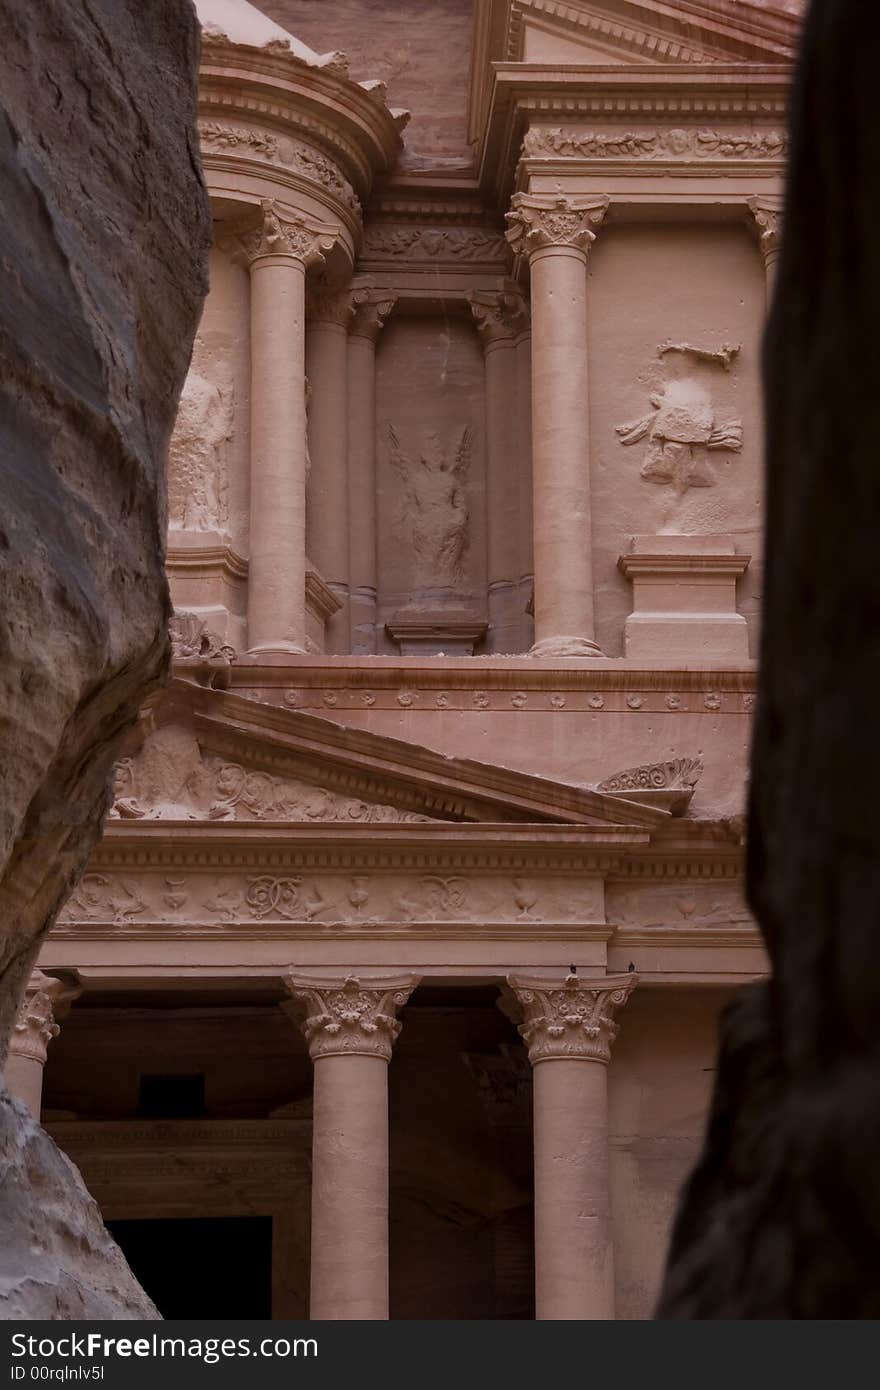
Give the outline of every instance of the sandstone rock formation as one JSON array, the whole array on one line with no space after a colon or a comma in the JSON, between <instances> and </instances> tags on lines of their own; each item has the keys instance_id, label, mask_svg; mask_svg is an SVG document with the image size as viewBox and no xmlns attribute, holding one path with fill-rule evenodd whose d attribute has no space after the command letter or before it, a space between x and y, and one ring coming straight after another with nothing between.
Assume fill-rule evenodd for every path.
<instances>
[{"instance_id":1,"label":"sandstone rock formation","mask_svg":"<svg viewBox=\"0 0 880 1390\"><path fill-rule=\"evenodd\" d=\"M880 406L876 383L876 325L880 304L880 269L875 230L880 197L880 128L873 97L880 12L855 0L814 0L806 27L793 107L793 141L778 287L765 344L768 515L762 658L751 790L748 861L750 896L773 962L772 980L748 989L729 1010L723 1030L718 1079L704 1155L685 1194L673 1241L659 1315L670 1318L875 1318L880 1316L880 1197L876 1177L880 1155L880 838L875 801L880 749L874 728L880 657L876 539L880 515L880 481L876 461Z\"/></svg>"},{"instance_id":2,"label":"sandstone rock formation","mask_svg":"<svg viewBox=\"0 0 880 1390\"><path fill-rule=\"evenodd\" d=\"M195 123L198 29L189 0L94 0L89 6L58 0L31 6L0 0L3 51L0 60L0 239L4 257L0 321L0 751L0 1064L18 1000L41 940L100 834L119 738L166 669L168 600L164 571L165 455L206 284L210 215L198 162ZM3 1287L8 1316L143 1316L147 1306L116 1255L99 1279L95 1256L113 1248L70 1169L43 1134L3 1107L1 1199L5 1257L24 1285ZM25 1253L35 1241L54 1253L33 1285Z\"/></svg>"}]
</instances>

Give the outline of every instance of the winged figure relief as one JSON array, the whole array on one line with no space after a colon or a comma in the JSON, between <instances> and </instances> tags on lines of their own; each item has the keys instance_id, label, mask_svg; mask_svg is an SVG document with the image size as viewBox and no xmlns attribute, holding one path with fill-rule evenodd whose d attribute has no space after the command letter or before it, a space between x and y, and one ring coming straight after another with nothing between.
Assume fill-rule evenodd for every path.
<instances>
[{"instance_id":1,"label":"winged figure relief","mask_svg":"<svg viewBox=\"0 0 880 1390\"><path fill-rule=\"evenodd\" d=\"M469 511L466 486L471 466L474 432L470 425L461 426L445 443L438 430L424 430L418 448L405 450L394 424L388 424L389 461L401 484L394 530L411 544L414 583L424 585L453 585L462 578L464 557L468 546Z\"/></svg>"}]
</instances>

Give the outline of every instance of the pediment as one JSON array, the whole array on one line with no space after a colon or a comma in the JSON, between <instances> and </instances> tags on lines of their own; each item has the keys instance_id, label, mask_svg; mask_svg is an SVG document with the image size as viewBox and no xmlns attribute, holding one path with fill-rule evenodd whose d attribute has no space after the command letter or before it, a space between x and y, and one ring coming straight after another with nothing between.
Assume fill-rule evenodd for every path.
<instances>
[{"instance_id":1,"label":"pediment","mask_svg":"<svg viewBox=\"0 0 880 1390\"><path fill-rule=\"evenodd\" d=\"M118 767L111 819L118 821L328 823L463 822L564 824L610 830L622 826L652 829L667 821L671 808L643 794L635 781L605 790L559 782L489 763L448 756L427 747L370 731L345 727L332 719L177 680L146 712Z\"/></svg>"},{"instance_id":2,"label":"pediment","mask_svg":"<svg viewBox=\"0 0 880 1390\"><path fill-rule=\"evenodd\" d=\"M508 21L506 61L534 64L702 64L744 62L788 62L793 58L798 29L798 17L785 13L767 14L750 6L747 12L732 0L706 0L698 5L684 0L572 0L513 0Z\"/></svg>"}]
</instances>

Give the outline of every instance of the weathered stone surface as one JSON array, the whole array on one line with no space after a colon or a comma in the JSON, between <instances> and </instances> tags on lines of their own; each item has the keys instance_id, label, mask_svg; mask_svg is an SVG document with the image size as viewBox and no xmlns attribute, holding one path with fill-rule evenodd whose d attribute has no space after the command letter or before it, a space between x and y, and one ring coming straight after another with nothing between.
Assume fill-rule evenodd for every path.
<instances>
[{"instance_id":1,"label":"weathered stone surface","mask_svg":"<svg viewBox=\"0 0 880 1390\"><path fill-rule=\"evenodd\" d=\"M876 541L880 512L876 443L880 430L875 351L880 282L875 229L880 196L880 128L874 104L880 13L853 0L815 0L808 19L793 106L793 145L778 286L765 345L768 525L761 678L753 759L748 861L750 898L772 958L773 980L741 997L726 1018L715 1099L703 1158L689 1184L677 1224L660 1312L670 1318L875 1318L880 1316L878 1163L880 1159L880 826L875 805L880 749L874 728L880 657L878 638Z\"/></svg>"},{"instance_id":2,"label":"weathered stone surface","mask_svg":"<svg viewBox=\"0 0 880 1390\"><path fill-rule=\"evenodd\" d=\"M4 1233L0 1256L0 1319L82 1320L93 1319L132 1320L158 1318L156 1308L134 1280L116 1244L105 1230L97 1203L89 1196L78 1170L18 1103L0 1094L0 1209Z\"/></svg>"},{"instance_id":3,"label":"weathered stone surface","mask_svg":"<svg viewBox=\"0 0 880 1390\"><path fill-rule=\"evenodd\" d=\"M0 306L0 1059L37 948L98 837L110 797L110 771L121 735L166 669L168 600L164 568L165 454L203 296L210 216L196 152L195 117L198 30L189 0L95 0L87 6L54 0L33 7L0 0L0 151L2 275ZM44 1134L3 1098L0 1203L5 1266L1 1291L8 1317L129 1317L152 1316L75 1172Z\"/></svg>"},{"instance_id":4,"label":"weathered stone surface","mask_svg":"<svg viewBox=\"0 0 880 1390\"><path fill-rule=\"evenodd\" d=\"M2 106L0 110L0 168L5 281L0 333L3 366L0 420L0 585L0 768L0 1039L5 1037L36 946L99 834L118 736L133 718L140 700L166 669L167 588L164 573L164 459L202 297L210 218L195 151L196 24L190 5L172 0L149 6L108 0L82 8L59 0L26 7L3 0Z\"/></svg>"}]
</instances>

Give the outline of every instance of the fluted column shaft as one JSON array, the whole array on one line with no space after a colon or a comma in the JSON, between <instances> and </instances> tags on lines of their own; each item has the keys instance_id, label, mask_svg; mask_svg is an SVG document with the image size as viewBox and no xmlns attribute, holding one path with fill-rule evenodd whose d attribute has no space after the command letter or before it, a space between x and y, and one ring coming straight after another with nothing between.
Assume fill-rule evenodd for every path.
<instances>
[{"instance_id":1,"label":"fluted column shaft","mask_svg":"<svg viewBox=\"0 0 880 1390\"><path fill-rule=\"evenodd\" d=\"M306 338L306 368L310 391L308 426L310 465L307 487L307 551L322 578L343 606L327 620L325 635L326 651L341 655L349 652L349 547L348 418L347 401L348 354L347 331L353 308L350 292L319 288L308 296L309 315Z\"/></svg>"},{"instance_id":2,"label":"fluted column shaft","mask_svg":"<svg viewBox=\"0 0 880 1390\"><path fill-rule=\"evenodd\" d=\"M516 652L522 650L523 625L520 600L520 582L523 566L520 551L520 515L519 414L517 409L518 365L516 342L527 316L523 302L518 294L502 292L497 294L473 292L468 296L484 349L488 519L487 549L489 630L487 649L492 652Z\"/></svg>"},{"instance_id":3,"label":"fluted column shaft","mask_svg":"<svg viewBox=\"0 0 880 1390\"><path fill-rule=\"evenodd\" d=\"M40 1120L43 1078L49 1043L60 1033L57 1019L68 1007L79 991L63 981L35 970L31 976L11 1034L4 1076L9 1092L27 1106L35 1120Z\"/></svg>"},{"instance_id":4,"label":"fluted column shaft","mask_svg":"<svg viewBox=\"0 0 880 1390\"><path fill-rule=\"evenodd\" d=\"M395 1013L406 1001L416 982L414 976L348 978L302 974L289 977L287 985L302 1016L301 1024L314 1064L314 1079L310 1317L317 1320L379 1320L388 1318L388 1112L387 1067L400 1026Z\"/></svg>"},{"instance_id":5,"label":"fluted column shaft","mask_svg":"<svg viewBox=\"0 0 880 1390\"><path fill-rule=\"evenodd\" d=\"M376 493L376 343L383 324L394 305L394 299L379 292L364 290L353 293L354 311L348 343L348 486L351 523L349 530L350 618L350 649L353 654L375 654L376 647L377 556Z\"/></svg>"},{"instance_id":6,"label":"fluted column shaft","mask_svg":"<svg viewBox=\"0 0 880 1390\"><path fill-rule=\"evenodd\" d=\"M593 978L570 975L563 982L519 975L507 978L512 998L524 1021L519 1025L533 1068L535 1195L535 1268L536 1318L543 1320L606 1320L614 1318L614 1262L608 1136L607 1065L616 1028L612 1017L634 988L635 976Z\"/></svg>"},{"instance_id":7,"label":"fluted column shaft","mask_svg":"<svg viewBox=\"0 0 880 1390\"><path fill-rule=\"evenodd\" d=\"M594 639L593 588L590 489L586 269L587 255L608 201L592 202L518 194L513 200L508 237L518 252L528 255L531 281L532 379L533 543L535 582L535 655L601 656Z\"/></svg>"},{"instance_id":8,"label":"fluted column shaft","mask_svg":"<svg viewBox=\"0 0 880 1390\"><path fill-rule=\"evenodd\" d=\"M322 260L334 243L335 233L266 200L262 206L262 226L242 239L251 268L251 454L248 601L248 644L251 651L303 652L306 648L305 576L307 432L305 389L305 280L307 267Z\"/></svg>"}]
</instances>

